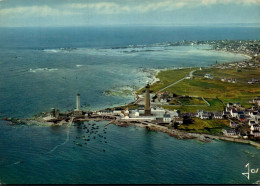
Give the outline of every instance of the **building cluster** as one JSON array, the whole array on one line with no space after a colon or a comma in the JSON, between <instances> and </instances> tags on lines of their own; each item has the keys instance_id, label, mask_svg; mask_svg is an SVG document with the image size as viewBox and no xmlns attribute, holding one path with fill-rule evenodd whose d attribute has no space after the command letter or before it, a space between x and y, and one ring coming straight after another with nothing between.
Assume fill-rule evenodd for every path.
<instances>
[{"instance_id":1,"label":"building cluster","mask_svg":"<svg viewBox=\"0 0 260 186\"><path fill-rule=\"evenodd\" d=\"M201 110L198 110L198 111L195 116L196 117L200 118L201 119L223 119L223 113L221 112L209 112Z\"/></svg>"},{"instance_id":2,"label":"building cluster","mask_svg":"<svg viewBox=\"0 0 260 186\"><path fill-rule=\"evenodd\" d=\"M210 79L214 79L214 76L210 74L206 74L205 73L204 78Z\"/></svg>"},{"instance_id":3,"label":"building cluster","mask_svg":"<svg viewBox=\"0 0 260 186\"><path fill-rule=\"evenodd\" d=\"M230 68L234 69L249 68L260 68L259 57L257 58L253 58L248 61L237 62L231 63L226 63L215 65L216 68L223 69L230 69Z\"/></svg>"},{"instance_id":4,"label":"building cluster","mask_svg":"<svg viewBox=\"0 0 260 186\"><path fill-rule=\"evenodd\" d=\"M183 120L180 116L180 112L176 110L172 111L169 111L165 109L161 108L157 106L151 106L150 93L150 86L148 82L146 85L145 94L144 105L139 105L138 109L133 109L131 110L127 108L118 110L114 109L108 109L97 111L96 114L99 115L116 116L118 121L119 120L125 122L140 122L138 123L146 122L150 122L155 123L161 125L167 125L171 126L176 122L182 124ZM171 97L167 94L160 94L159 92L159 99L162 100L166 100Z\"/></svg>"},{"instance_id":5,"label":"building cluster","mask_svg":"<svg viewBox=\"0 0 260 186\"><path fill-rule=\"evenodd\" d=\"M190 120L195 117L202 119L221 119L225 118L230 120L230 128L222 130L224 135L232 137L236 137L243 136L243 138L260 138L260 96L250 101L250 103L254 104L251 109L247 109L243 107L238 103L228 103L224 111L222 112L207 112L199 109L197 113L181 113L176 110L170 111L166 109L161 108L157 106L151 106L150 93L150 84L147 82L145 89L144 104L139 106L135 109L124 108L126 109L110 109L110 108L89 113L84 112L80 108L80 94L77 94L76 99L76 109L70 112L66 113L61 113L53 108L52 107L49 115L43 118L44 121L56 123L63 121L67 122L70 121L82 121L87 120L91 118L96 118L113 120L118 122L129 123L140 123L146 125L151 123L155 124L169 127L173 127L184 123L184 121ZM158 92L156 95L159 100L165 100L167 101L175 96L168 93ZM245 128L246 130L240 128Z\"/></svg>"},{"instance_id":6,"label":"building cluster","mask_svg":"<svg viewBox=\"0 0 260 186\"><path fill-rule=\"evenodd\" d=\"M179 119L180 114L177 110L175 111L168 111L164 109L157 107L153 107L151 108L151 112L148 116L145 111L146 111L145 108L140 106L138 109L135 109L131 110L127 108L123 109L125 110L120 110L108 109L97 111L97 114L100 115L115 116L119 120L124 121L135 122L151 122L156 123L162 125L170 125L174 122L176 121L180 123L181 123L180 117Z\"/></svg>"},{"instance_id":7,"label":"building cluster","mask_svg":"<svg viewBox=\"0 0 260 186\"><path fill-rule=\"evenodd\" d=\"M257 99L253 99L252 103L256 103L259 105L253 106L250 109L246 109L239 104L240 103L232 104L233 103L228 103L224 112L223 111L223 116L224 116L230 119L230 125L231 129L225 130L223 130L223 133L228 136L234 136L234 137L243 135L245 139L249 136L257 138L260 137L260 132L259 128L260 124L260 113L259 98L255 98ZM245 131L240 131L240 128L244 126L247 130Z\"/></svg>"},{"instance_id":8,"label":"building cluster","mask_svg":"<svg viewBox=\"0 0 260 186\"><path fill-rule=\"evenodd\" d=\"M174 95L169 93L170 92L156 92L155 96L153 96L151 101L154 103L169 104L169 103L172 99Z\"/></svg>"},{"instance_id":9,"label":"building cluster","mask_svg":"<svg viewBox=\"0 0 260 186\"><path fill-rule=\"evenodd\" d=\"M139 105L137 109L131 109L133 110L127 108L118 110L113 109L109 109L101 110L95 114L100 115L112 116L117 117L117 120L126 122L141 123L145 124L150 123L159 124L157 125L173 126L176 124L183 124L185 118L191 119L195 117L205 120L206 119L230 119L230 129L222 129L224 136L235 137L243 136L243 138L260 138L259 124L260 126L260 98L255 98L249 102L256 105L249 109L244 108L238 103L228 103L224 111L216 112L209 112L200 110L196 113L181 113L177 110L171 111L155 106L149 105L156 100L162 103L166 103L170 101L176 95L172 95L167 92L157 92L152 98L152 102L150 99L150 95L149 84L147 83L145 92L144 101L144 105Z\"/></svg>"},{"instance_id":10,"label":"building cluster","mask_svg":"<svg viewBox=\"0 0 260 186\"><path fill-rule=\"evenodd\" d=\"M242 40L238 41L236 40L219 40L203 41L195 40L197 41L192 41L182 40L184 41L174 42L168 42L167 45L170 46L177 46L192 45L190 46L197 45L213 45L213 48L216 50L231 52L241 53L252 56L259 56L260 52L260 41L258 40Z\"/></svg>"},{"instance_id":11,"label":"building cluster","mask_svg":"<svg viewBox=\"0 0 260 186\"><path fill-rule=\"evenodd\" d=\"M214 44L214 48L215 50L219 50L231 52L243 53L252 56L259 56L260 52L260 41L256 40L236 41L226 40L222 40L220 41L219 41Z\"/></svg>"},{"instance_id":12,"label":"building cluster","mask_svg":"<svg viewBox=\"0 0 260 186\"><path fill-rule=\"evenodd\" d=\"M247 82L249 83L247 84L259 84L259 79L253 78Z\"/></svg>"},{"instance_id":13,"label":"building cluster","mask_svg":"<svg viewBox=\"0 0 260 186\"><path fill-rule=\"evenodd\" d=\"M237 80L234 78L230 78L222 77L221 80L223 82L233 83L237 83Z\"/></svg>"},{"instance_id":14,"label":"building cluster","mask_svg":"<svg viewBox=\"0 0 260 186\"><path fill-rule=\"evenodd\" d=\"M249 101L249 103L255 104L259 106L260 106L260 97L256 97L258 98L254 98L254 99Z\"/></svg>"},{"instance_id":15,"label":"building cluster","mask_svg":"<svg viewBox=\"0 0 260 186\"><path fill-rule=\"evenodd\" d=\"M77 94L76 99L76 109L73 110L73 111L65 113L61 113L60 111L55 109L56 108L51 108L50 113L51 114L43 118L43 120L47 122L59 123L59 122L63 121L67 122L71 120L73 118L84 118L87 113L80 109L80 94Z\"/></svg>"},{"instance_id":16,"label":"building cluster","mask_svg":"<svg viewBox=\"0 0 260 186\"><path fill-rule=\"evenodd\" d=\"M260 136L260 129L259 131L260 123L260 98L258 97L249 102L255 104L255 106L253 106L249 109L242 107L240 103L228 103L226 106L225 110L222 112L209 112L201 110L198 110L197 113L191 113L181 114L181 116L187 116L191 118L195 117L199 118L203 120L214 119L228 119L230 120L229 129L223 129L222 131L225 136L234 137L244 136L242 137L245 138L259 138ZM243 128L245 129L240 129Z\"/></svg>"}]
</instances>

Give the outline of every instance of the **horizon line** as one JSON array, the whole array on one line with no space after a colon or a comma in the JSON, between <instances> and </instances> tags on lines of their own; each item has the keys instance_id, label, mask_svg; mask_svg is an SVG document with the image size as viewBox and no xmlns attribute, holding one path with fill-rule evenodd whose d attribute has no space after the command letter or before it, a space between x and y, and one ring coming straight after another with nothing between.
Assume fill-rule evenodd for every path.
<instances>
[{"instance_id":1,"label":"horizon line","mask_svg":"<svg viewBox=\"0 0 260 186\"><path fill-rule=\"evenodd\" d=\"M111 27L116 26L114 27L121 26L129 27L136 26L140 26L147 27L145 26L164 27L172 27L176 26L183 27L189 26L198 27L210 26L211 27L219 27L221 26L230 27L234 26L239 27L260 27L260 23L209 23L195 24L197 23L191 24L126 24L122 23L124 24L95 24L77 25L37 25L17 26L0 26L0 28L54 28L73 27L103 27L108 26L106 27Z\"/></svg>"}]
</instances>

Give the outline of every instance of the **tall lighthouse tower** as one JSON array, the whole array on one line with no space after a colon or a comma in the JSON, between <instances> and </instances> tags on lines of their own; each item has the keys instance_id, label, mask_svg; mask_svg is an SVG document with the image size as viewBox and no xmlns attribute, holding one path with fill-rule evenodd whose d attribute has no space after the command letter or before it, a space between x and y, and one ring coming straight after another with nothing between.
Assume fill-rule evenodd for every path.
<instances>
[{"instance_id":1,"label":"tall lighthouse tower","mask_svg":"<svg viewBox=\"0 0 260 186\"><path fill-rule=\"evenodd\" d=\"M76 111L79 111L80 109L80 94L78 92L76 99Z\"/></svg>"},{"instance_id":2,"label":"tall lighthouse tower","mask_svg":"<svg viewBox=\"0 0 260 186\"><path fill-rule=\"evenodd\" d=\"M147 80L146 85L145 89L146 87L145 94L145 106L144 115L146 116L150 116L151 115L150 100L150 85L148 81Z\"/></svg>"}]
</instances>

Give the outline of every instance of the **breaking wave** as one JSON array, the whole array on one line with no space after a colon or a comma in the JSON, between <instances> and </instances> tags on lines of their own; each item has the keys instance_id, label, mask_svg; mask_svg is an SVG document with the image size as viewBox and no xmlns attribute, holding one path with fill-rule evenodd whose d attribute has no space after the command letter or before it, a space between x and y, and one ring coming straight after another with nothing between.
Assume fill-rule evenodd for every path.
<instances>
[{"instance_id":1,"label":"breaking wave","mask_svg":"<svg viewBox=\"0 0 260 186\"><path fill-rule=\"evenodd\" d=\"M94 55L107 55L109 56L114 55L112 56L119 55L136 55L139 53L156 52L160 52L175 49L172 47L180 46L184 46L182 45L178 45L175 43L165 42L167 43L158 43L147 45L134 45L120 46L104 48L69 48L49 49L43 49L44 52L55 53L68 53L70 52L83 54Z\"/></svg>"},{"instance_id":2,"label":"breaking wave","mask_svg":"<svg viewBox=\"0 0 260 186\"><path fill-rule=\"evenodd\" d=\"M60 48L58 49L45 49L42 51L50 53L67 52L71 52L77 49L78 48Z\"/></svg>"},{"instance_id":3,"label":"breaking wave","mask_svg":"<svg viewBox=\"0 0 260 186\"><path fill-rule=\"evenodd\" d=\"M29 72L35 72L33 73L37 72L50 71L55 71L59 69L55 68L42 68L32 69L33 68L29 69Z\"/></svg>"}]
</instances>

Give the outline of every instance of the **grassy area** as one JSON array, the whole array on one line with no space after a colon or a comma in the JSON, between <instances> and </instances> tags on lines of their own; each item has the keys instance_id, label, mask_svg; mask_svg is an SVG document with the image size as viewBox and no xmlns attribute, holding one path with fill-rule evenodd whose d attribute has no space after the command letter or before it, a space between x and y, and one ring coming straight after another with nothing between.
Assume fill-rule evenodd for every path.
<instances>
[{"instance_id":1,"label":"grassy area","mask_svg":"<svg viewBox=\"0 0 260 186\"><path fill-rule=\"evenodd\" d=\"M200 133L212 134L217 135L222 134L222 129L227 128L229 128L229 121L227 120L214 120L216 119L208 120L202 120L198 118L194 118L193 121L195 123L191 124L184 124L179 126L178 129L185 130L189 132Z\"/></svg>"},{"instance_id":2,"label":"grassy area","mask_svg":"<svg viewBox=\"0 0 260 186\"><path fill-rule=\"evenodd\" d=\"M150 90L152 91L150 92L156 92L161 89L172 83L173 83L179 80L188 75L189 75L190 71L194 70L199 68L185 68L183 69L177 69L162 71L159 72L157 76L160 80L160 82L155 84L151 86ZM139 93L139 94L144 91L144 88L141 89L136 92Z\"/></svg>"},{"instance_id":3,"label":"grassy area","mask_svg":"<svg viewBox=\"0 0 260 186\"><path fill-rule=\"evenodd\" d=\"M254 78L259 78L260 72L260 68L249 68L237 70L238 69L226 69L208 68L204 68L206 69L194 71L194 79L190 80L184 80L172 86L165 90L175 94L185 96L185 95L199 97L203 97L208 100L211 106L200 106L196 107L186 106L174 106L170 105L164 107L171 110L174 109L179 109L183 112L195 112L199 109L210 111L219 111L223 110L225 104L229 102L239 102L245 107L249 107L252 105L248 103L248 101L260 95L260 84L251 85L246 82ZM151 90L156 91L183 77L189 73L192 69L184 69L180 70L172 70L164 71L158 74L161 82L151 86ZM237 83L233 83L223 82L219 80L223 77L230 78L237 78ZM204 78L204 74L209 73L214 76L214 79L208 79ZM170 80L175 79L172 81Z\"/></svg>"},{"instance_id":4,"label":"grassy area","mask_svg":"<svg viewBox=\"0 0 260 186\"><path fill-rule=\"evenodd\" d=\"M203 98L197 97L199 98L195 97L188 97L190 98L186 97L182 97L178 99L182 105L206 105L206 103L201 99Z\"/></svg>"}]
</instances>

